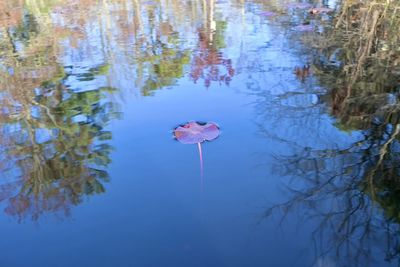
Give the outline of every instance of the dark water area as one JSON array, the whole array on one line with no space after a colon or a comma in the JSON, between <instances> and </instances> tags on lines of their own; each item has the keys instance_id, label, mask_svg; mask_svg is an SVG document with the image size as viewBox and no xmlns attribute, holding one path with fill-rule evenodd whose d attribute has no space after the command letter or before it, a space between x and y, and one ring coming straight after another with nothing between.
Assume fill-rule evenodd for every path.
<instances>
[{"instance_id":1,"label":"dark water area","mask_svg":"<svg viewBox=\"0 0 400 267\"><path fill-rule=\"evenodd\" d=\"M0 267L135 266L280 266L285 267L398 266L400 250L400 93L399 4L394 1L379 1L372 5L365 1L310 1L206 0L198 1L82 0L52 1L9 0L0 2ZM216 123L219 137L201 144L201 155L196 144L183 144L174 138L174 128L192 121Z\"/></svg>"}]
</instances>

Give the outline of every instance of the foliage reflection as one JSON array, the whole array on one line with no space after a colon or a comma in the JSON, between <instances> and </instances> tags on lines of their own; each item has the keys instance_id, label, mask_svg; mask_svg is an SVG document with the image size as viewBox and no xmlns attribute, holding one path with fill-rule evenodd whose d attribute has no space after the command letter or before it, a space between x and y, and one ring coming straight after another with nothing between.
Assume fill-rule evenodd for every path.
<instances>
[{"instance_id":1,"label":"foliage reflection","mask_svg":"<svg viewBox=\"0 0 400 267\"><path fill-rule=\"evenodd\" d=\"M77 1L73 0L15 1L0 2L0 145L0 198L7 213L20 219L30 218L35 220L45 213L69 214L71 207L82 202L86 196L105 192L104 184L109 178L107 167L111 161L110 153L112 149L110 142L112 134L107 127L108 123L119 116L116 97L123 93L117 90L121 81L129 80L135 92L150 97L157 90L174 86L178 80L186 76L194 82L204 81L207 88L213 82L228 85L235 73L231 60L224 56L226 22L215 11L216 1L172 1L168 2L130 1ZM183 14L190 14L190 20Z\"/></svg>"}]
</instances>

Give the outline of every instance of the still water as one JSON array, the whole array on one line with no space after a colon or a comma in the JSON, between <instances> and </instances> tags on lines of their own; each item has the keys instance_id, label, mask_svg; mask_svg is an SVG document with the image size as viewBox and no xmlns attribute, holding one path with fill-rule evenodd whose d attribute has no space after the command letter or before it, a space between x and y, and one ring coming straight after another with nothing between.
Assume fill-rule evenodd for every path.
<instances>
[{"instance_id":1,"label":"still water","mask_svg":"<svg viewBox=\"0 0 400 267\"><path fill-rule=\"evenodd\" d=\"M0 1L0 230L0 267L66 266L298 266L395 266L398 262L400 198L398 176L399 143L398 136L400 131L395 87L380 83L366 96L358 92L356 80L350 99L337 84L343 82L340 57L323 58L320 47L309 42L322 34L340 8L336 2L319 2L219 0L192 1L164 0L157 1L123 0L13 1ZM190 121L213 122L219 125L221 133L218 139L203 143L203 174L200 165L197 146L181 144L173 138L173 128ZM309 14L312 6L324 7L332 10ZM358 100L345 105L343 99ZM385 80L399 81L388 74Z\"/></svg>"}]
</instances>

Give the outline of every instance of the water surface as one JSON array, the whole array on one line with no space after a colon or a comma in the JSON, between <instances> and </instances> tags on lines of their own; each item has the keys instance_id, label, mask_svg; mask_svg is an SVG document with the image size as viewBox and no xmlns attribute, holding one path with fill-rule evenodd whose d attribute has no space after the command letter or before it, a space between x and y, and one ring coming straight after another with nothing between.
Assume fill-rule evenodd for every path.
<instances>
[{"instance_id":1,"label":"water surface","mask_svg":"<svg viewBox=\"0 0 400 267\"><path fill-rule=\"evenodd\" d=\"M377 101L346 109L341 104L341 89L317 70L325 66L317 49L313 49L308 41L321 33L334 14L311 15L307 10L322 3L269 1L139 1L48 0L44 1L8 1L0 3L0 157L0 226L2 230L0 266L13 267L52 266L364 266L391 266L396 263L398 251L398 186L396 181L378 178L397 172L394 161L398 158L398 119L393 118L397 110L378 116L366 116L358 120L363 111L397 104L397 95L387 91L376 94ZM172 130L187 121L216 122L221 128L221 137L203 144L204 173L202 178L197 145L183 145L173 139ZM322 73L337 75L329 67L341 64L333 61ZM332 2L323 3L325 7L340 9Z\"/></svg>"}]
</instances>

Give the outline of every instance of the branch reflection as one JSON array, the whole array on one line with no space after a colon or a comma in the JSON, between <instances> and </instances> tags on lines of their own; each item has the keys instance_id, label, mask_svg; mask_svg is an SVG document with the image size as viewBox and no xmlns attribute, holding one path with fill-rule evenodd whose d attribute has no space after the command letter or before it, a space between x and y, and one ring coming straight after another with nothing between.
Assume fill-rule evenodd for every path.
<instances>
[{"instance_id":1,"label":"branch reflection","mask_svg":"<svg viewBox=\"0 0 400 267\"><path fill-rule=\"evenodd\" d=\"M272 206L266 211L265 216L280 214L283 218L291 212L299 209L306 219L318 223L313 235L318 257L330 256L337 259L338 266L374 266L373 255L391 262L399 262L400 257L400 100L398 95L399 69L398 61L400 57L399 51L394 48L398 42L399 34L392 34L400 25L400 18L397 11L399 5L393 2L364 3L349 1L342 1L337 15L332 18L332 24L337 27L326 29L319 37L315 37L309 45L318 48L321 53L313 61L314 75L322 86L328 89L328 93L319 95L319 107L326 106L335 120L335 125L340 131L354 134L359 137L348 145L332 145L340 140L330 140L331 145L326 147L305 145L280 138L280 142L285 142L295 151L290 155L281 155L276 157L279 162L279 174L293 178L286 184L290 198L286 201Z\"/></svg>"}]
</instances>

